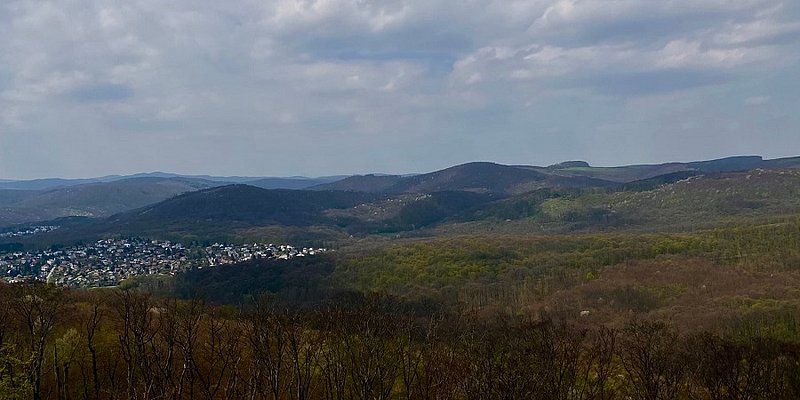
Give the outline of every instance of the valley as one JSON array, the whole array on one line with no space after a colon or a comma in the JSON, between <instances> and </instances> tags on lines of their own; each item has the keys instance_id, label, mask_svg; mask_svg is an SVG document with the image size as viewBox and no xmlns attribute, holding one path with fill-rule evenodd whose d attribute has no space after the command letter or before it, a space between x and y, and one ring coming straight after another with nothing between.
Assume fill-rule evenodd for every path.
<instances>
[{"instance_id":1,"label":"valley","mask_svg":"<svg viewBox=\"0 0 800 400\"><path fill-rule=\"evenodd\" d=\"M654 392L663 398L711 399L723 392L762 393L751 398L793 398L800 330L800 159L735 158L700 162L602 168L575 161L543 167L472 163L424 174L351 176L300 188L260 188L245 182L167 178L134 178L107 183L83 183L65 188L0 192L6 212L22 223L6 224L0 233L0 264L6 283L0 284L0 300L16 313L35 303L56 323L48 335L60 350L70 339L78 346L71 365L90 377L90 358L109 365L116 358L136 373L131 385L142 389L149 378L165 393L203 384L168 385L178 374L156 372L174 364L158 355L171 349L186 357L205 357L186 362L198 377L210 374L241 393L255 393L272 384L281 399L307 389L308 399L360 393L368 398L430 398L416 393L447 388L440 398L500 398L512 392L520 398L536 393L563 399L583 390L581 399L650 398L641 378L666 383ZM223 367L215 362L267 365L277 357L289 357L279 369L285 377L245 384L246 367ZM119 383L124 370L109 367L86 381L107 382L116 394L131 386ZM119 340L144 340L150 343L130 359ZM716 387L707 376L738 377L744 370L755 375ZM646 372L641 356L656 357L657 371ZM376 386L356 387L359 376L370 376ZM563 381L552 378L553 371L565 371ZM45 379L45 385L58 385L58 377ZM41 358L44 363L56 363L55 355ZM83 329L97 329L95 336L83 335ZM516 377L506 387L502 376ZM305 365L308 375L296 375Z\"/></svg>"}]
</instances>

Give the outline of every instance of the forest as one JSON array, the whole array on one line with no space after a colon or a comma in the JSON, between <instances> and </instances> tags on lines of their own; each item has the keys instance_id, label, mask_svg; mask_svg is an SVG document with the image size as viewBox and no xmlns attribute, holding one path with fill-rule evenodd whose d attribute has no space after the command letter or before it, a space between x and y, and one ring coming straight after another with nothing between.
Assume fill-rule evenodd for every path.
<instances>
[{"instance_id":1,"label":"forest","mask_svg":"<svg viewBox=\"0 0 800 400\"><path fill-rule=\"evenodd\" d=\"M369 194L340 193L332 209L328 197L309 196L292 221L320 218L334 225L299 226L248 225L249 211L269 222L287 210L262 208L262 196L286 196L237 186L228 188L245 207L232 207L234 219L216 219L217 207L184 194L152 208L178 217L136 220L137 213L121 214L100 223L145 221L145 230L114 230L116 237L161 232L162 238L208 245L217 233L236 242L299 238L334 250L321 255L284 260L256 259L230 265L188 269L174 275L141 275L112 288L68 288L39 283L0 285L0 399L251 399L698 399L800 399L800 219L797 214L796 173L755 172L751 175L687 178L663 187L663 178L626 189L540 190L498 199L486 193L450 192L363 201ZM6 251L51 247L87 238L66 226L49 234L2 243ZM729 186L729 179L760 179L763 184ZM75 225L105 236L94 224L78 221ZM193 215L192 204L208 208L202 218ZM291 195L287 207L301 201ZM201 192L204 199L220 190Z\"/></svg>"},{"instance_id":2,"label":"forest","mask_svg":"<svg viewBox=\"0 0 800 400\"><path fill-rule=\"evenodd\" d=\"M605 233L529 236L473 236L438 238L352 249L328 255L291 260L262 260L185 272L174 277L145 277L111 289L72 289L37 283L0 286L0 398L7 399L671 399L794 399L800 397L800 329L796 289L800 284L800 221L785 217L758 225L732 226L687 233Z\"/></svg>"},{"instance_id":3,"label":"forest","mask_svg":"<svg viewBox=\"0 0 800 400\"><path fill-rule=\"evenodd\" d=\"M260 295L239 306L214 305L198 298L182 299L156 296L134 289L69 290L41 284L0 286L0 397L7 399L538 399L794 399L800 397L800 349L797 342L748 334L682 333L666 322L633 319L618 328L587 325L545 315L535 318L502 314L410 312L399 299L388 296L351 294L332 299L316 309L291 310L278 306L273 295Z\"/></svg>"}]
</instances>

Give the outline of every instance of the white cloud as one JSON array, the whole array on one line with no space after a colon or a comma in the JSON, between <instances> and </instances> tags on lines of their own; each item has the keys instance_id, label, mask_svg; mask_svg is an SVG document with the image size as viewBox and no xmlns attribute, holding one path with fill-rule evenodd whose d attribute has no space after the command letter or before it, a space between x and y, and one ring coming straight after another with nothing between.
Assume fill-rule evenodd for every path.
<instances>
[{"instance_id":1,"label":"white cloud","mask_svg":"<svg viewBox=\"0 0 800 400\"><path fill-rule=\"evenodd\" d=\"M256 155L273 145L358 146L362 143L391 144L381 155L352 157L307 149L311 162L284 160L286 173L348 173L398 151L413 157L420 139L453 143L453 161L471 157L480 144L465 148L463 136L490 143L481 133L485 130L530 143L557 142L529 135L531 131L566 131L600 124L601 114L623 113L605 106L634 101L638 97L678 91L687 96L700 96L710 85L737 92L744 84L777 75L796 64L800 50L795 39L800 32L800 11L781 0L469 0L457 4L442 0L242 0L230 1L196 0L8 0L0 8L0 139L14 134L18 155L34 136L58 148L67 146L79 136L87 143L84 152L125 153L113 170L176 169L196 154L209 154L208 141L242 140L235 148L261 160L251 168L279 174L278 167ZM64 158L52 175L93 174L78 158L42 152L17 159ZM556 120L551 104L579 104L587 110L581 120ZM136 158L153 162L152 148L141 144L156 138L163 140L164 166L147 166ZM785 96L748 89L736 98L770 97L770 105L789 107ZM542 125L530 126L532 110L546 117ZM400 170L420 163L411 159L406 165L364 169ZM0 171L23 163L0 159ZM554 146L533 155L557 154ZM24 167L11 171L24 176Z\"/></svg>"},{"instance_id":2,"label":"white cloud","mask_svg":"<svg viewBox=\"0 0 800 400\"><path fill-rule=\"evenodd\" d=\"M767 104L770 100L770 96L753 96L753 97L746 98L744 102L748 105L755 106Z\"/></svg>"}]
</instances>

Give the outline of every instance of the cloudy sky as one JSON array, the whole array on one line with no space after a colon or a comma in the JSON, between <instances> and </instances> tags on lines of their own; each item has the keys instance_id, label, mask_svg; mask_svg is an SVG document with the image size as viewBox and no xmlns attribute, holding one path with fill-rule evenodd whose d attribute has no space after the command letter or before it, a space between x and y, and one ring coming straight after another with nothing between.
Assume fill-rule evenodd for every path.
<instances>
[{"instance_id":1,"label":"cloudy sky","mask_svg":"<svg viewBox=\"0 0 800 400\"><path fill-rule=\"evenodd\" d=\"M542 165L579 158L600 165L703 159L739 154L760 154L771 158L800 154L800 0L471 0L453 1L425 0L3 0L0 5L0 178L73 177L160 170L184 173L259 175L324 175L373 172L423 172L473 160Z\"/></svg>"}]
</instances>

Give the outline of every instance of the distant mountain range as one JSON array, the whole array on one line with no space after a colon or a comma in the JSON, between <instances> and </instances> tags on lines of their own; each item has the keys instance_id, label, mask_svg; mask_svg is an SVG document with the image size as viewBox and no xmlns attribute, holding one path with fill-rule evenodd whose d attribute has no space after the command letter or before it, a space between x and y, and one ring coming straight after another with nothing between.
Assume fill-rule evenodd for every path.
<instances>
[{"instance_id":1,"label":"distant mountain range","mask_svg":"<svg viewBox=\"0 0 800 400\"><path fill-rule=\"evenodd\" d=\"M334 181L345 177L306 178L302 177L278 178L222 177L201 175L189 176L157 172L122 176L110 176L86 179L45 179L25 181L8 181L0 182L0 227L73 216L102 217L156 203L186 192L246 182L248 185L266 189L302 189Z\"/></svg>"},{"instance_id":2,"label":"distant mountain range","mask_svg":"<svg viewBox=\"0 0 800 400\"><path fill-rule=\"evenodd\" d=\"M428 193L446 191L464 191L494 193L519 193L549 187L603 187L615 184L606 180L577 175L563 175L553 173L546 168L522 166L510 166L487 162L473 162L430 173L410 176L379 176L375 175L355 176L331 183L312 187L311 190L344 190L391 193Z\"/></svg>"},{"instance_id":3,"label":"distant mountain range","mask_svg":"<svg viewBox=\"0 0 800 400\"><path fill-rule=\"evenodd\" d=\"M379 196L365 193L337 191L319 191L276 189L269 190L242 184L235 184L182 194L156 204L110 217L107 223L124 225L143 224L158 224L167 225L184 223L235 222L247 225L277 225L300 226L309 225L320 222L326 210L349 208L364 203L375 201Z\"/></svg>"},{"instance_id":4,"label":"distant mountain range","mask_svg":"<svg viewBox=\"0 0 800 400\"><path fill-rule=\"evenodd\" d=\"M108 182L96 182L65 186L50 189L36 190L0 189L0 226L39 221L71 216L102 217L156 203L182 193L204 189L225 184L218 182L199 179L176 178L140 177Z\"/></svg>"},{"instance_id":5,"label":"distant mountain range","mask_svg":"<svg viewBox=\"0 0 800 400\"><path fill-rule=\"evenodd\" d=\"M737 156L714 160L683 163L676 162L650 165L637 165L614 167L594 167L587 165L576 165L569 163L552 166L549 168L563 174L585 176L617 182L624 183L651 178L672 173L684 171L693 171L703 173L747 171L760 168L764 169L795 168L800 167L800 157L783 158L766 160L759 156Z\"/></svg>"},{"instance_id":6,"label":"distant mountain range","mask_svg":"<svg viewBox=\"0 0 800 400\"><path fill-rule=\"evenodd\" d=\"M309 187L313 190L340 190L394 193L427 193L435 191L462 190L482 192L519 193L550 187L604 187L644 180L673 173L688 172L704 173L744 171L759 168L767 169L800 167L800 157L766 160L759 156L739 156L715 160L681 163L676 162L660 164L611 167L594 167L583 161L570 161L545 167L529 166L509 166L486 162L469 163L426 174L410 176L388 175L357 175L330 183Z\"/></svg>"},{"instance_id":7,"label":"distant mountain range","mask_svg":"<svg viewBox=\"0 0 800 400\"><path fill-rule=\"evenodd\" d=\"M159 172L153 172L128 175L112 175L94 178L72 179L52 178L28 180L0 180L0 189L27 190L46 190L93 183L106 183L139 178L175 178L189 180L220 182L225 184L246 183L251 185L268 189L302 189L317 185L333 182L342 179L348 176L335 176L314 178L302 177L253 177L231 176L189 175Z\"/></svg>"},{"instance_id":8,"label":"distant mountain range","mask_svg":"<svg viewBox=\"0 0 800 400\"><path fill-rule=\"evenodd\" d=\"M65 217L85 217L78 231L59 230L58 236L77 238L88 231L98 235L119 233L151 235L166 230L202 236L202 232L229 232L276 226L309 229L342 235L399 232L444 224L458 225L480 221L525 219L557 227L614 226L641 226L646 223L666 224L702 216L711 222L724 215L762 215L792 212L797 204L793 196L800 197L800 169L800 157L766 160L755 155L706 161L613 167L594 167L582 161L571 161L545 167L504 165L486 162L470 163L420 175L367 175L318 178L260 178L191 176L157 173L76 181L58 179L21 182L0 182L0 227L39 223ZM785 174L739 173L758 169L792 172ZM699 183L687 186L681 183L695 178ZM19 187L47 187L54 184L59 186L33 190Z\"/></svg>"}]
</instances>

